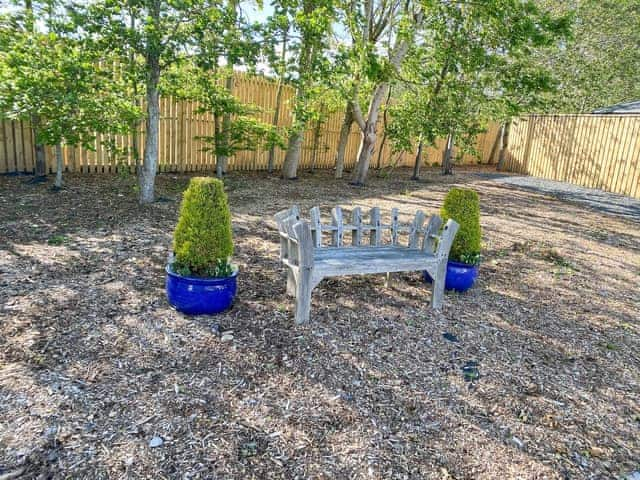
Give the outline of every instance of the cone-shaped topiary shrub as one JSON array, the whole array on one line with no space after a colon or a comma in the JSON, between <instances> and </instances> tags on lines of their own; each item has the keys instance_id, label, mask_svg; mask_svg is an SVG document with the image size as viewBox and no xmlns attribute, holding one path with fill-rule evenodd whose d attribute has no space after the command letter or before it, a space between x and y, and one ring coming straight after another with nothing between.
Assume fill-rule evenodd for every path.
<instances>
[{"instance_id":1,"label":"cone-shaped topiary shrub","mask_svg":"<svg viewBox=\"0 0 640 480\"><path fill-rule=\"evenodd\" d=\"M174 233L173 247L175 260L172 266L173 271L181 275L189 275L205 277L228 277L232 272L232 268L228 261L233 252L233 247L230 212L222 180L206 177L196 177L191 179L188 187L184 193L180 211L179 220Z\"/></svg>"},{"instance_id":2,"label":"cone-shaped topiary shrub","mask_svg":"<svg viewBox=\"0 0 640 480\"><path fill-rule=\"evenodd\" d=\"M441 211L441 216L445 223L450 217L457 222L460 226L451 248L449 257L453 260L469 264L478 264L480 259L481 241L480 211L478 194L474 190L456 188L452 188L446 195Z\"/></svg>"}]
</instances>

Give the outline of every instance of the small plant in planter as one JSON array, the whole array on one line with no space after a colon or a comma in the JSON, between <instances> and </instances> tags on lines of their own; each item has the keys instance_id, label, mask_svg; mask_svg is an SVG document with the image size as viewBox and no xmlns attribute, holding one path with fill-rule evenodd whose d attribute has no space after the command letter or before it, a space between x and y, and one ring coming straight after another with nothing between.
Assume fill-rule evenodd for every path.
<instances>
[{"instance_id":1,"label":"small plant in planter","mask_svg":"<svg viewBox=\"0 0 640 480\"><path fill-rule=\"evenodd\" d=\"M223 183L217 179L205 177L192 178L184 194L180 210L179 220L174 233L173 254L167 267L166 292L169 303L178 310L187 314L212 314L226 310L232 304L236 291L237 268L230 263L230 258L233 252L233 244L231 226L231 218Z\"/></svg>"},{"instance_id":2,"label":"small plant in planter","mask_svg":"<svg viewBox=\"0 0 640 480\"><path fill-rule=\"evenodd\" d=\"M457 188L452 188L446 195L441 211L441 217L445 223L450 217L460 225L450 251L445 284L446 289L462 292L466 291L472 287L477 277L479 268L481 243L480 211L478 194L473 190ZM429 275L425 273L425 280L430 281Z\"/></svg>"}]
</instances>

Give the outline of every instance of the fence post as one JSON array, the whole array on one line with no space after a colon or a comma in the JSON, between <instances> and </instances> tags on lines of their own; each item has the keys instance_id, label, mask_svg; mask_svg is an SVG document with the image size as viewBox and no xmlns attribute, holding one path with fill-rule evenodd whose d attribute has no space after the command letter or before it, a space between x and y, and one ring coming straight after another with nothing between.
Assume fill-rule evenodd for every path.
<instances>
[{"instance_id":1,"label":"fence post","mask_svg":"<svg viewBox=\"0 0 640 480\"><path fill-rule=\"evenodd\" d=\"M177 135L177 165L178 169L181 173L185 172L186 143L185 134L186 127L185 123L185 119L184 102L177 102L177 126L178 130Z\"/></svg>"}]
</instances>

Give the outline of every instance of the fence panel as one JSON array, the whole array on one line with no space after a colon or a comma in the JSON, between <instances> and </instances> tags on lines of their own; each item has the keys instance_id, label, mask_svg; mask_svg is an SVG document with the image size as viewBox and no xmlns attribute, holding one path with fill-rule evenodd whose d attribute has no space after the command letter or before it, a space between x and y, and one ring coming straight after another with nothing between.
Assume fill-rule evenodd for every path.
<instances>
[{"instance_id":1,"label":"fence panel","mask_svg":"<svg viewBox=\"0 0 640 480\"><path fill-rule=\"evenodd\" d=\"M159 151L158 172L176 172L215 171L215 158L211 152L205 151L207 144L201 137L214 135L214 117L209 113L198 113L196 103L167 98L160 98ZM64 169L68 172L95 173L114 173L124 169L133 171L136 165L133 134L112 136L98 135L90 148L63 147ZM0 172L34 172L35 156L33 132L27 122L0 121ZM334 167L340 129L343 121L343 112L333 112L321 126L319 140L315 142L313 121L304 135L300 165L301 169ZM278 83L265 78L236 73L233 84L233 93L241 101L255 105L258 111L257 117L267 123L272 123L277 101ZM390 142L382 143L382 126L380 122L378 139L371 166L413 166L415 152L393 153ZM229 159L229 170L266 170L268 166L268 151L240 151ZM462 163L487 163L494 144L499 134L499 125L491 125L487 132L478 136L477 143L478 156L465 154ZM294 99L294 88L283 84L281 95L281 106L277 121L278 127L288 127L292 124L291 103ZM348 140L345 156L345 169L353 168L356 162L360 141L360 133L357 125L353 124ZM445 140L439 140L435 147L424 148L423 161L428 164L441 164ZM145 125L143 121L137 133L137 146L139 160L144 156ZM56 169L56 161L53 148L47 147L45 151L48 172L53 173ZM274 169L282 168L286 153L283 149L275 148ZM105 146L107 142L117 147L117 154ZM314 157L314 143L317 150Z\"/></svg>"},{"instance_id":2,"label":"fence panel","mask_svg":"<svg viewBox=\"0 0 640 480\"><path fill-rule=\"evenodd\" d=\"M563 181L586 187L596 188L633 197L640 198L640 115L588 115L532 115L518 119L513 122L509 140L508 153L505 170L554 180Z\"/></svg>"}]
</instances>

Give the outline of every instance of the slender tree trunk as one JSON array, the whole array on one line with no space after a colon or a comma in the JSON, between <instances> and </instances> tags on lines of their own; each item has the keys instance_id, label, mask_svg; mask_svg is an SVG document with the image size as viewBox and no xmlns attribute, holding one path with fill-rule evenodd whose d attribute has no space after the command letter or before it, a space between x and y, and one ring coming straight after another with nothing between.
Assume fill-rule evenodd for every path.
<instances>
[{"instance_id":1,"label":"slender tree trunk","mask_svg":"<svg viewBox=\"0 0 640 480\"><path fill-rule=\"evenodd\" d=\"M32 116L31 120L31 124L35 141L35 169L34 173L36 178L45 178L47 173L46 168L46 160L45 147L42 143L37 140L38 136L39 126L40 120L38 116Z\"/></svg>"},{"instance_id":2,"label":"slender tree trunk","mask_svg":"<svg viewBox=\"0 0 640 480\"><path fill-rule=\"evenodd\" d=\"M335 174L335 179L341 179L343 175L345 155L351 129L354 120L353 117L353 112L352 103L348 101L345 111L344 119L343 120L340 131L335 164L336 169Z\"/></svg>"},{"instance_id":3,"label":"slender tree trunk","mask_svg":"<svg viewBox=\"0 0 640 480\"><path fill-rule=\"evenodd\" d=\"M220 165L222 174L226 174L228 165L228 145L229 131L231 124L231 116L229 113L225 113L222 120L221 141L224 153L218 156L217 161ZM234 82L233 71L225 78L225 89L231 94L233 90ZM219 173L218 177L222 177ZM217 169L218 171L218 164Z\"/></svg>"},{"instance_id":4,"label":"slender tree trunk","mask_svg":"<svg viewBox=\"0 0 640 480\"><path fill-rule=\"evenodd\" d=\"M454 140L454 136L452 132L450 132L447 138L446 148L443 153L442 168L442 175L449 175L453 174L453 156Z\"/></svg>"},{"instance_id":5,"label":"slender tree trunk","mask_svg":"<svg viewBox=\"0 0 640 480\"><path fill-rule=\"evenodd\" d=\"M55 146L56 162L56 174L54 186L57 189L61 189L63 184L62 178L63 174L63 154L62 147L60 143Z\"/></svg>"},{"instance_id":6,"label":"slender tree trunk","mask_svg":"<svg viewBox=\"0 0 640 480\"><path fill-rule=\"evenodd\" d=\"M362 137L358 155L358 159L352 178L352 185L364 185L366 180L370 162L377 139L376 125L370 121L367 121L365 129L362 133Z\"/></svg>"},{"instance_id":7,"label":"slender tree trunk","mask_svg":"<svg viewBox=\"0 0 640 480\"><path fill-rule=\"evenodd\" d=\"M281 108L282 96L284 89L284 64L286 61L288 35L288 31L283 31L282 52L281 60L283 64L283 71L281 71L278 79L278 83L276 95L276 103L272 123L274 127L278 127ZM275 167L275 151L276 145L271 145L268 156L268 172L272 173Z\"/></svg>"},{"instance_id":8,"label":"slender tree trunk","mask_svg":"<svg viewBox=\"0 0 640 480\"><path fill-rule=\"evenodd\" d=\"M224 169L223 166L223 161L224 157L218 153L221 148L220 138L221 132L221 120L219 115L214 113L214 146L216 154L216 175L218 178L222 178Z\"/></svg>"},{"instance_id":9,"label":"slender tree trunk","mask_svg":"<svg viewBox=\"0 0 640 480\"><path fill-rule=\"evenodd\" d=\"M131 126L132 142L132 153L134 161L136 174L140 174L141 169L140 160L140 152L139 137L138 133L140 124L140 120L135 120ZM138 83L134 75L132 78L131 83L133 95L132 105L139 106L138 89ZM134 31L136 27L136 17L131 9L129 10L130 20L130 27L131 31ZM135 54L132 48L129 57L129 66L132 70L136 68L135 63Z\"/></svg>"},{"instance_id":10,"label":"slender tree trunk","mask_svg":"<svg viewBox=\"0 0 640 480\"><path fill-rule=\"evenodd\" d=\"M497 167L498 172L504 170L504 166L508 152L509 137L511 126L511 122L507 122L504 127L502 135L502 141L501 148L499 154L499 159Z\"/></svg>"},{"instance_id":11,"label":"slender tree trunk","mask_svg":"<svg viewBox=\"0 0 640 480\"><path fill-rule=\"evenodd\" d=\"M376 128L380 107L389 87L387 83L383 83L377 87L371 101L366 119L361 126L362 136L358 157L358 161L352 177L352 184L357 185L364 185L366 180L367 175L371 158L376 144L377 136Z\"/></svg>"},{"instance_id":12,"label":"slender tree trunk","mask_svg":"<svg viewBox=\"0 0 640 480\"><path fill-rule=\"evenodd\" d=\"M387 139L388 113L388 109L386 108L389 104L393 88L389 87L385 104L385 109L383 115L383 135L378 152L377 163L376 167L379 171L382 167L382 156L385 144Z\"/></svg>"},{"instance_id":13,"label":"slender tree trunk","mask_svg":"<svg viewBox=\"0 0 640 480\"><path fill-rule=\"evenodd\" d=\"M415 158L415 160L412 178L414 180L419 180L420 175L420 171L422 160L423 143L422 139L420 139L418 144L417 151Z\"/></svg>"},{"instance_id":14,"label":"slender tree trunk","mask_svg":"<svg viewBox=\"0 0 640 480\"><path fill-rule=\"evenodd\" d=\"M497 135L492 147L488 160L488 164L490 165L494 163L494 159L501 145L505 126L506 125L502 124Z\"/></svg>"},{"instance_id":15,"label":"slender tree trunk","mask_svg":"<svg viewBox=\"0 0 640 480\"><path fill-rule=\"evenodd\" d=\"M300 130L290 132L287 151L283 166L282 175L284 179L288 179L290 180L297 179L297 170L301 153L301 149L304 138L304 132Z\"/></svg>"},{"instance_id":16,"label":"slender tree trunk","mask_svg":"<svg viewBox=\"0 0 640 480\"><path fill-rule=\"evenodd\" d=\"M317 118L314 130L314 134L312 150L312 158L311 162L310 171L314 171L316 165L319 146L321 130L322 123L321 118Z\"/></svg>"},{"instance_id":17,"label":"slender tree trunk","mask_svg":"<svg viewBox=\"0 0 640 480\"><path fill-rule=\"evenodd\" d=\"M47 173L46 168L46 157L44 144L38 141L38 133L40 120L37 115L33 115L30 122L33 132L35 143L35 159L34 180L44 179ZM26 18L25 27L28 32L33 33L35 32L35 21L33 9L33 4L32 0L25 0L25 10Z\"/></svg>"},{"instance_id":18,"label":"slender tree trunk","mask_svg":"<svg viewBox=\"0 0 640 480\"><path fill-rule=\"evenodd\" d=\"M277 89L276 98L276 103L273 118L272 124L276 127L278 126L280 113L281 109L282 95L284 88L284 83L281 81L279 81ZM268 156L268 172L270 173L274 172L275 164L276 145L271 145Z\"/></svg>"},{"instance_id":19,"label":"slender tree trunk","mask_svg":"<svg viewBox=\"0 0 640 480\"><path fill-rule=\"evenodd\" d=\"M148 75L146 89L147 112L145 145L143 163L139 177L139 182L140 192L139 201L144 204L153 202L155 198L154 192L155 188L155 179L157 170L159 142L159 99L158 86L160 75L160 68L159 55L156 50L148 53L147 64ZM153 6L157 5L157 14L159 20L159 5L155 1Z\"/></svg>"}]
</instances>

